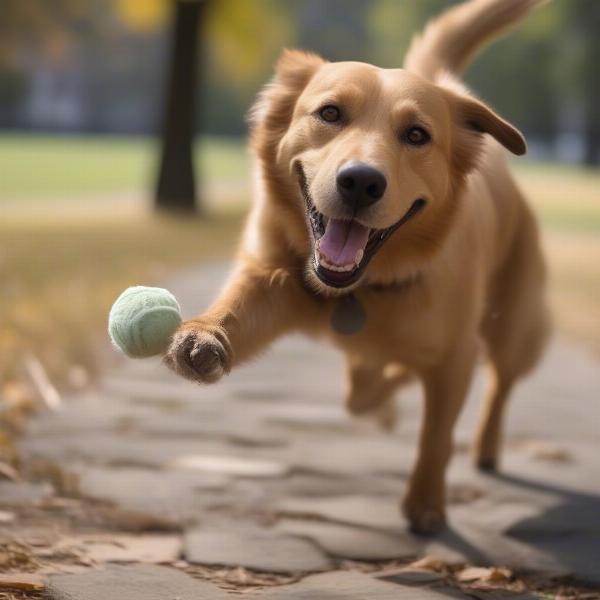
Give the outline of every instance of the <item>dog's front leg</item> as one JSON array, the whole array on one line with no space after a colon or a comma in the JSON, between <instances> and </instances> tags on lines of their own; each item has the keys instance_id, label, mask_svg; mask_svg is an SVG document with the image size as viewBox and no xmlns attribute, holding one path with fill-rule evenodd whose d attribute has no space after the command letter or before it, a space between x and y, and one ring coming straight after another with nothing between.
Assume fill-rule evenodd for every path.
<instances>
[{"instance_id":1,"label":"dog's front leg","mask_svg":"<svg viewBox=\"0 0 600 600\"><path fill-rule=\"evenodd\" d=\"M294 328L300 315L307 313L299 304L307 300L307 294L293 277L283 269L258 269L249 265L239 269L218 299L204 314L183 323L174 336L164 360L173 370L187 378L201 383L213 383L230 371L232 367L249 358L264 348L279 335Z\"/></svg>"},{"instance_id":2,"label":"dog's front leg","mask_svg":"<svg viewBox=\"0 0 600 600\"><path fill-rule=\"evenodd\" d=\"M445 473L452 451L453 428L464 402L471 380L476 354L476 345L474 341L453 349L452 356L439 366L423 373L425 396L425 409L419 444L419 452L416 465L410 480L407 494L403 504L403 510L413 530L420 533L433 533L443 528L445 521Z\"/></svg>"}]
</instances>

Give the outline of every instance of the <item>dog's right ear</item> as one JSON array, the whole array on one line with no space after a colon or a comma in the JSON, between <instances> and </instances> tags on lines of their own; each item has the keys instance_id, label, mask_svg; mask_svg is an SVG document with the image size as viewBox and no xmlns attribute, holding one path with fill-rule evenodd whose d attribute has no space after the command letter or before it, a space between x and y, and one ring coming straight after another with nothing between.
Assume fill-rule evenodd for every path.
<instances>
[{"instance_id":1,"label":"dog's right ear","mask_svg":"<svg viewBox=\"0 0 600 600\"><path fill-rule=\"evenodd\" d=\"M284 49L276 63L275 71L276 75L275 81L286 86L303 89L317 69L327 61L315 54L299 50L294 50Z\"/></svg>"},{"instance_id":2,"label":"dog's right ear","mask_svg":"<svg viewBox=\"0 0 600 600\"><path fill-rule=\"evenodd\" d=\"M284 130L289 125L297 99L314 74L326 61L316 54L295 50L285 49L276 63L274 79L262 90L250 111L248 121L251 129L255 129L259 126L263 126L270 130Z\"/></svg>"}]
</instances>

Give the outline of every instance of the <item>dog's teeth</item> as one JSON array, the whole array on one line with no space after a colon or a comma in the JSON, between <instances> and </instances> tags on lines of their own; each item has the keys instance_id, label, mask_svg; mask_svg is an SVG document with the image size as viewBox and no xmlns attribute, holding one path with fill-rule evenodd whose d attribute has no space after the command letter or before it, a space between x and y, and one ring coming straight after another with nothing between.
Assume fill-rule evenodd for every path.
<instances>
[{"instance_id":1,"label":"dog's teeth","mask_svg":"<svg viewBox=\"0 0 600 600\"><path fill-rule=\"evenodd\" d=\"M364 255L364 251L363 249L359 249L356 254L355 259L355 265L358 267L360 264L362 260Z\"/></svg>"},{"instance_id":2,"label":"dog's teeth","mask_svg":"<svg viewBox=\"0 0 600 600\"><path fill-rule=\"evenodd\" d=\"M317 260L323 267L329 270L337 272L347 272L353 270L356 266L352 264L342 266L333 264L326 260L324 256L319 253L316 253Z\"/></svg>"}]
</instances>

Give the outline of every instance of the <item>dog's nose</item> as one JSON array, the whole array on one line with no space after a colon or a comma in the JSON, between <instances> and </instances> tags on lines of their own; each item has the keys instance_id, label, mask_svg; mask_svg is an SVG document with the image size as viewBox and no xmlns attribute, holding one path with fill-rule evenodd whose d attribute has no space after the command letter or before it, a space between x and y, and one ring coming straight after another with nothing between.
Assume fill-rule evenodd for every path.
<instances>
[{"instance_id":1,"label":"dog's nose","mask_svg":"<svg viewBox=\"0 0 600 600\"><path fill-rule=\"evenodd\" d=\"M369 206L374 203L382 197L385 191L387 184L385 176L378 170L364 163L358 162L350 162L341 167L336 176L336 182L337 188L344 202L354 210Z\"/></svg>"}]
</instances>

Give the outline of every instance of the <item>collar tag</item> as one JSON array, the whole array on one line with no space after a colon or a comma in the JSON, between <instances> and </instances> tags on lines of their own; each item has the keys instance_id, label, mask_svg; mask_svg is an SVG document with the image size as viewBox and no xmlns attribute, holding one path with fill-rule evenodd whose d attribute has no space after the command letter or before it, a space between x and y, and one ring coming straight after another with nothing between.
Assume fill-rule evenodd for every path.
<instances>
[{"instance_id":1,"label":"collar tag","mask_svg":"<svg viewBox=\"0 0 600 600\"><path fill-rule=\"evenodd\" d=\"M354 294L349 294L339 298L335 302L331 318L331 325L334 331L340 335L352 335L357 333L363 329L366 324L367 318L367 314L363 305Z\"/></svg>"}]
</instances>

